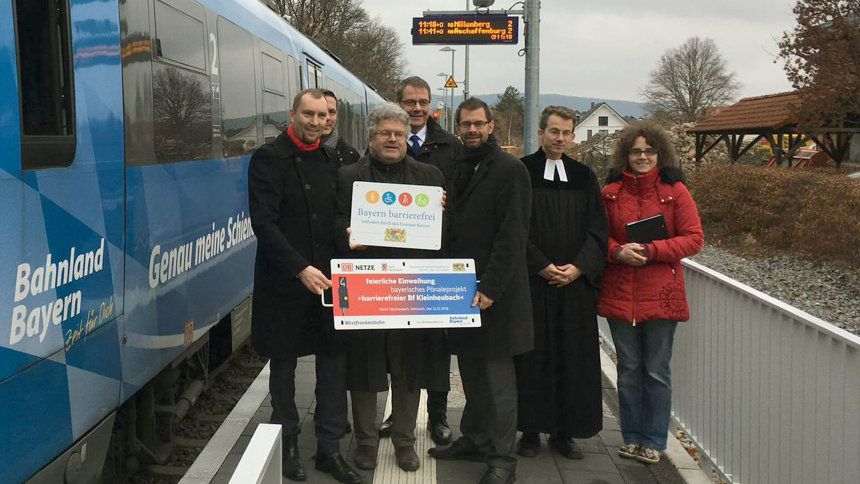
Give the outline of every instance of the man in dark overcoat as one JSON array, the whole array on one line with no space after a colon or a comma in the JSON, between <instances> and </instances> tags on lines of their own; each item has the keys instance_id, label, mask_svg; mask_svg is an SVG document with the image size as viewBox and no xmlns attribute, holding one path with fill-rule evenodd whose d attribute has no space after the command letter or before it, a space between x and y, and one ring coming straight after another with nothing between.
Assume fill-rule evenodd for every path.
<instances>
[{"instance_id":1,"label":"man in dark overcoat","mask_svg":"<svg viewBox=\"0 0 860 484\"><path fill-rule=\"evenodd\" d=\"M338 100L336 94L330 90L323 90L324 95L327 103L328 114L325 126L323 128L320 139L325 150L336 160L338 167L354 163L359 160L361 156L358 151L347 142L340 134L337 127L338 115Z\"/></svg>"},{"instance_id":2,"label":"man in dark overcoat","mask_svg":"<svg viewBox=\"0 0 860 484\"><path fill-rule=\"evenodd\" d=\"M395 449L395 460L399 467L407 471L417 470L420 462L414 447L415 437L414 432L421 388L447 391L449 384L449 356L443 329L394 329L390 330L354 330L345 334L348 367L347 382L351 395L357 447L354 458L356 466L362 469L375 469L379 437L375 420L377 413L377 392L386 391L388 384L387 373L391 374L393 421L391 439ZM433 166L415 161L405 153L409 118L399 106L393 103L385 103L375 107L369 116L369 154L353 165L342 167L338 174L338 197L337 238L343 257L380 259L425 258L438 257L438 252L426 250L351 245L347 237L352 205L353 182L362 181L444 187L443 173Z\"/></svg>"},{"instance_id":3,"label":"man in dark overcoat","mask_svg":"<svg viewBox=\"0 0 860 484\"><path fill-rule=\"evenodd\" d=\"M320 147L319 137L327 117L327 104L321 91L312 89L300 92L293 101L290 126L272 142L261 146L252 156L249 167L249 198L252 226L257 238L252 316L252 346L261 355L271 358L269 384L273 408L271 422L283 426L283 474L291 480L306 480L307 476L298 452L299 417L295 403L295 372L298 356L316 354L316 407L315 430L317 441L316 469L332 474L339 482L360 483L362 478L344 460L339 451L339 443L347 424L346 374L345 355L334 339L332 314L321 307L319 294L329 286L330 260L335 254L334 232L336 164Z\"/></svg>"},{"instance_id":4,"label":"man in dark overcoat","mask_svg":"<svg viewBox=\"0 0 860 484\"><path fill-rule=\"evenodd\" d=\"M542 112L538 132L541 147L536 153L522 158L531 176L533 195L530 237L527 251L535 330L535 350L516 357L518 395L518 427L523 433L517 448L518 455L534 458L540 446L539 433L550 433L549 446L567 458L580 459L584 456L572 438L589 438L602 429L602 392L596 305L596 296L606 259L608 228L597 179L589 167L574 160L563 152L573 143L575 114L571 109L550 105Z\"/></svg>"},{"instance_id":5,"label":"man in dark overcoat","mask_svg":"<svg viewBox=\"0 0 860 484\"><path fill-rule=\"evenodd\" d=\"M508 483L516 481L516 462L514 448L517 426L517 399L514 357L533 348L533 326L526 263L526 250L532 194L527 170L520 160L501 150L492 135L494 125L489 107L478 98L470 98L459 105L455 117L464 148L456 167L447 212L449 217L448 252L451 258L474 258L479 282L473 304L481 308L481 327L448 330L449 343L457 358L466 398L461 424L463 436L448 447L431 449L431 456L442 459L486 460L489 468L480 482L484 484Z\"/></svg>"},{"instance_id":6,"label":"man in dark overcoat","mask_svg":"<svg viewBox=\"0 0 860 484\"><path fill-rule=\"evenodd\" d=\"M420 77L412 76L401 81L395 91L396 102L407 112L409 118L410 132L407 138L407 154L418 161L435 166L444 174L446 185L450 186L456 158L460 152L462 144L457 137L443 129L430 115L431 88L427 82ZM428 422L427 426L434 444L443 445L450 443L451 432L447 422L447 405L448 387L441 390L429 389L427 398ZM380 435L385 437L389 433L393 421L390 415L380 426ZM439 367L450 367L450 355L445 355Z\"/></svg>"}]
</instances>

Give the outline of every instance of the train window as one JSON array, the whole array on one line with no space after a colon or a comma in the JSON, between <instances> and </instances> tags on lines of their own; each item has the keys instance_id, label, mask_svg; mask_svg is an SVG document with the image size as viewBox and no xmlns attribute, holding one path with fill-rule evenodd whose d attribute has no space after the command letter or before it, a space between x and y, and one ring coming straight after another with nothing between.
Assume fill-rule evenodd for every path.
<instances>
[{"instance_id":1,"label":"train window","mask_svg":"<svg viewBox=\"0 0 860 484\"><path fill-rule=\"evenodd\" d=\"M289 86L288 99L292 100L292 99L301 89L301 72L300 67L296 59L288 55L287 58L287 78L289 82Z\"/></svg>"},{"instance_id":2,"label":"train window","mask_svg":"<svg viewBox=\"0 0 860 484\"><path fill-rule=\"evenodd\" d=\"M263 81L262 103L263 113L263 129L265 142L273 141L288 125L289 118L284 80L284 69L281 60L282 53L275 48L261 41L260 45L262 57Z\"/></svg>"},{"instance_id":3,"label":"train window","mask_svg":"<svg viewBox=\"0 0 860 484\"><path fill-rule=\"evenodd\" d=\"M205 43L203 23L199 20L175 8L160 1L155 1L156 38L155 45L157 55L184 65L205 71Z\"/></svg>"},{"instance_id":4,"label":"train window","mask_svg":"<svg viewBox=\"0 0 860 484\"><path fill-rule=\"evenodd\" d=\"M74 159L76 142L75 127L73 72L72 67L68 0L16 0L15 5L18 63L18 73L20 82L21 134L21 169L26 170L70 165Z\"/></svg>"},{"instance_id":5,"label":"train window","mask_svg":"<svg viewBox=\"0 0 860 484\"><path fill-rule=\"evenodd\" d=\"M264 134L265 142L272 142L281 132L285 130L289 123L289 115L287 99L281 95L264 91L263 96L264 128Z\"/></svg>"},{"instance_id":6,"label":"train window","mask_svg":"<svg viewBox=\"0 0 860 484\"><path fill-rule=\"evenodd\" d=\"M155 157L161 163L210 158L212 146L211 96L208 78L202 74L167 64L153 62L153 77L152 84Z\"/></svg>"},{"instance_id":7,"label":"train window","mask_svg":"<svg viewBox=\"0 0 860 484\"><path fill-rule=\"evenodd\" d=\"M221 70L222 148L224 157L240 155L252 151L257 145L256 81L254 75L254 56L252 38L248 32L223 18L219 17L217 23L218 36L220 45L220 65L226 67Z\"/></svg>"},{"instance_id":8,"label":"train window","mask_svg":"<svg viewBox=\"0 0 860 484\"><path fill-rule=\"evenodd\" d=\"M308 60L307 64L308 68L308 76L309 88L322 89L322 77L321 66L318 65L309 60Z\"/></svg>"},{"instance_id":9,"label":"train window","mask_svg":"<svg viewBox=\"0 0 860 484\"><path fill-rule=\"evenodd\" d=\"M270 91L282 94L284 93L283 67L281 61L270 55L262 52L263 84L264 89Z\"/></svg>"}]
</instances>

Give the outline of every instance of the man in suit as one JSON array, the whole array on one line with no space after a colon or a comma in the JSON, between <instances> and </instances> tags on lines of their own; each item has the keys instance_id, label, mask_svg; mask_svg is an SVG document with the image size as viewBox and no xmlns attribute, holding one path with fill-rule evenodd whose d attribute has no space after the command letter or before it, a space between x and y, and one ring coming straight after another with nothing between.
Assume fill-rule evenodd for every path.
<instances>
[{"instance_id":1,"label":"man in suit","mask_svg":"<svg viewBox=\"0 0 860 484\"><path fill-rule=\"evenodd\" d=\"M328 110L328 116L320 138L322 145L336 160L339 167L353 163L359 160L361 156L355 148L353 147L339 134L337 126L338 114L338 100L335 93L330 90L323 90Z\"/></svg>"},{"instance_id":2,"label":"man in suit","mask_svg":"<svg viewBox=\"0 0 860 484\"><path fill-rule=\"evenodd\" d=\"M446 448L431 448L431 455L439 459L461 459L487 461L488 468L480 484L506 484L516 481L516 461L514 447L517 428L517 400L516 377L513 357L533 349L533 325L526 260L532 193L528 172L520 160L501 150L492 135L494 124L489 106L478 98L469 98L458 107L455 117L464 146L454 171L448 213L449 218L448 253L455 258L474 258L479 284L472 303L481 309L481 328L449 329L449 345L457 357L467 401L460 425L463 435Z\"/></svg>"},{"instance_id":3,"label":"man in suit","mask_svg":"<svg viewBox=\"0 0 860 484\"><path fill-rule=\"evenodd\" d=\"M415 160L435 166L444 174L446 185L450 186L455 160L459 153L462 145L457 137L445 131L430 115L431 90L429 84L420 77L412 76L401 81L395 91L396 102L408 113L410 129L406 141L408 155ZM434 442L438 445L450 444L451 432L447 420L447 401L448 391L428 390L427 406L428 412L428 429ZM390 415L380 426L380 436L387 436L391 430L393 419ZM440 362L440 366L448 367L450 362Z\"/></svg>"},{"instance_id":4,"label":"man in suit","mask_svg":"<svg viewBox=\"0 0 860 484\"><path fill-rule=\"evenodd\" d=\"M320 306L319 293L332 286L328 276L330 260L335 254L334 234L336 163L320 147L320 137L328 115L327 103L321 90L303 90L295 97L290 113L291 125L272 142L261 146L252 156L249 167L249 200L252 225L258 241L254 275L254 292L252 314L252 346L261 355L271 358L269 384L273 408L271 422L282 425L284 438L283 473L289 479L299 481L308 479L298 451L299 418L295 402L295 372L298 356L316 354L316 397L315 432L317 439L316 468L345 483L361 483L361 476L345 462L339 451L339 440L344 434L347 422L346 369L344 352L335 338L331 314Z\"/></svg>"}]
</instances>

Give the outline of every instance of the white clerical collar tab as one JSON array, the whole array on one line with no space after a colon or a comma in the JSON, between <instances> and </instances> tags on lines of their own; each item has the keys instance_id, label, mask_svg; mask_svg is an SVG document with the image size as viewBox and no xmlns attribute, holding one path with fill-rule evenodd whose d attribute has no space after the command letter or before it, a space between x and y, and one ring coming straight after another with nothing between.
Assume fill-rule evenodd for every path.
<instances>
[{"instance_id":1,"label":"white clerical collar tab","mask_svg":"<svg viewBox=\"0 0 860 484\"><path fill-rule=\"evenodd\" d=\"M553 160L547 159L545 167L544 178L549 181L553 181L555 173L558 172L560 180L564 182L568 181L564 165L562 160Z\"/></svg>"}]
</instances>

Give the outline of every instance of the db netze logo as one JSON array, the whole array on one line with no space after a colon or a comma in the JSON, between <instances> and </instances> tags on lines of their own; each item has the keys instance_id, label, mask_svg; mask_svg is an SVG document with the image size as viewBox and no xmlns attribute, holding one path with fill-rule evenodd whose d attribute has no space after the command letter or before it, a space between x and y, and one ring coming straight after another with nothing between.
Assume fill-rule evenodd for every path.
<instances>
[{"instance_id":1,"label":"db netze logo","mask_svg":"<svg viewBox=\"0 0 860 484\"><path fill-rule=\"evenodd\" d=\"M343 272L351 272L355 269L352 263L343 263L339 266Z\"/></svg>"}]
</instances>

